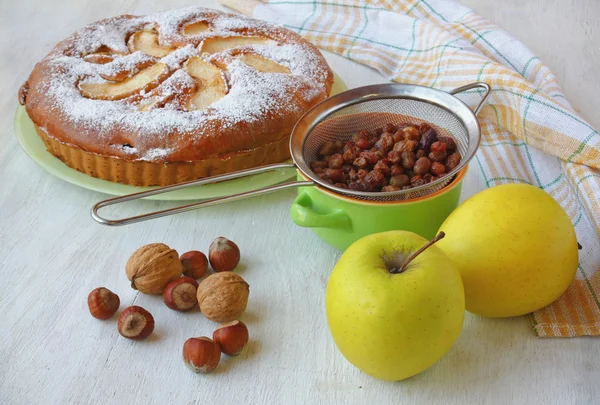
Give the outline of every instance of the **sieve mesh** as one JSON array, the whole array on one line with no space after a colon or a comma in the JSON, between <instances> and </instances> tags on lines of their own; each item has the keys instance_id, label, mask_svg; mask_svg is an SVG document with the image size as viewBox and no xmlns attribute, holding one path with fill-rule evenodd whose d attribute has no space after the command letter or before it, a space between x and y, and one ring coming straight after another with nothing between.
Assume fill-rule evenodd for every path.
<instances>
[{"instance_id":1,"label":"sieve mesh","mask_svg":"<svg viewBox=\"0 0 600 405\"><path fill-rule=\"evenodd\" d=\"M412 199L421 197L436 192L450 183L456 173L462 169L467 163L467 154L471 142L478 142L479 132L473 140L469 136L469 132L459 116L447 109L435 104L414 98L402 97L383 98L361 100L340 109L328 115L313 126L306 136L302 148L302 156L310 173L304 173L323 186L336 192L352 198L381 202ZM462 158L459 166L448 174L437 180L419 187L391 192L359 192L340 188L318 180L318 176L310 169L310 163L320 158L318 153L324 142L338 140L347 141L355 134L363 129L372 132L390 122L396 125L404 123L415 123L428 122L439 135L451 136L456 142L458 150Z\"/></svg>"}]
</instances>

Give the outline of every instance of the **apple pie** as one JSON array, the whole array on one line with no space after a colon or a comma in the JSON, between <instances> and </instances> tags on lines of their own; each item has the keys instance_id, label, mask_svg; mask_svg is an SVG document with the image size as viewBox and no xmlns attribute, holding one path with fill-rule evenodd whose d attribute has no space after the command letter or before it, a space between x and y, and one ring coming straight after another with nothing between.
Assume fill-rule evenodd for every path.
<instances>
[{"instance_id":1,"label":"apple pie","mask_svg":"<svg viewBox=\"0 0 600 405\"><path fill-rule=\"evenodd\" d=\"M293 127L302 114L329 95L333 80L332 72L316 47L288 29L245 17L201 8L187 8L143 16L124 15L99 21L83 28L57 45L34 69L20 91L19 98L49 151L70 167L92 176L111 181L139 186L166 185L282 161L289 158L289 136Z\"/></svg>"}]
</instances>

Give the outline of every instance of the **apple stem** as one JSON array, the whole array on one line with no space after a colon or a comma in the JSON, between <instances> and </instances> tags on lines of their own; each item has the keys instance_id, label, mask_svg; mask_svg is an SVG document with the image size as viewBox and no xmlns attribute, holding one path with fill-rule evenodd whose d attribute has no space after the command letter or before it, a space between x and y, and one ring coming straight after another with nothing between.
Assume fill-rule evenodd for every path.
<instances>
[{"instance_id":1,"label":"apple stem","mask_svg":"<svg viewBox=\"0 0 600 405\"><path fill-rule=\"evenodd\" d=\"M404 272L409 263L425 250L434 244L441 239L445 237L445 233L441 230L436 237L423 246L406 260L399 269L395 269L390 272L393 273L400 273Z\"/></svg>"}]
</instances>

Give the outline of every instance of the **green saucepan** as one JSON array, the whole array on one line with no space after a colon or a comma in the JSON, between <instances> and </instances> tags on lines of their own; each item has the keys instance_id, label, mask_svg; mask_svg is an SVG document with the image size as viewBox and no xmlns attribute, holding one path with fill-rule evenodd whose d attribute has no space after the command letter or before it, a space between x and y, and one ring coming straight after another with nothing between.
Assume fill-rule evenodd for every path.
<instances>
[{"instance_id":1,"label":"green saucepan","mask_svg":"<svg viewBox=\"0 0 600 405\"><path fill-rule=\"evenodd\" d=\"M303 187L299 188L299 193L291 207L290 212L291 218L297 225L309 228L325 242L339 249L344 250L358 239L370 234L391 230L404 230L416 233L427 239L432 239L447 216L458 206L462 183L467 167L464 167L456 176L452 182L437 192L420 198L403 201L385 202L366 201L351 198L333 192L319 186ZM298 174L299 180L307 180L303 175Z\"/></svg>"}]
</instances>

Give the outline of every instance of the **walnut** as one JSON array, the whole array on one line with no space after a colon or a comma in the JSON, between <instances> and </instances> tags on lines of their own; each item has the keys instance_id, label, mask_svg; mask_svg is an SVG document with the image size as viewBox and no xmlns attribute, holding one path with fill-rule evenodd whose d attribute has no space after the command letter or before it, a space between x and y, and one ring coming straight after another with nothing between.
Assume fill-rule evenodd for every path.
<instances>
[{"instance_id":1,"label":"walnut","mask_svg":"<svg viewBox=\"0 0 600 405\"><path fill-rule=\"evenodd\" d=\"M229 322L238 318L245 311L247 304L249 292L249 286L241 276L229 271L214 273L201 282L197 290L197 297L199 305L201 311L207 319L217 322Z\"/></svg>"},{"instance_id":2,"label":"walnut","mask_svg":"<svg viewBox=\"0 0 600 405\"><path fill-rule=\"evenodd\" d=\"M126 273L128 278L131 282L131 287L138 290L143 293L157 295L161 294L168 283L182 277L182 266L177 252L166 245L161 243L155 243L146 245L136 250L129 259L126 265Z\"/></svg>"}]
</instances>

